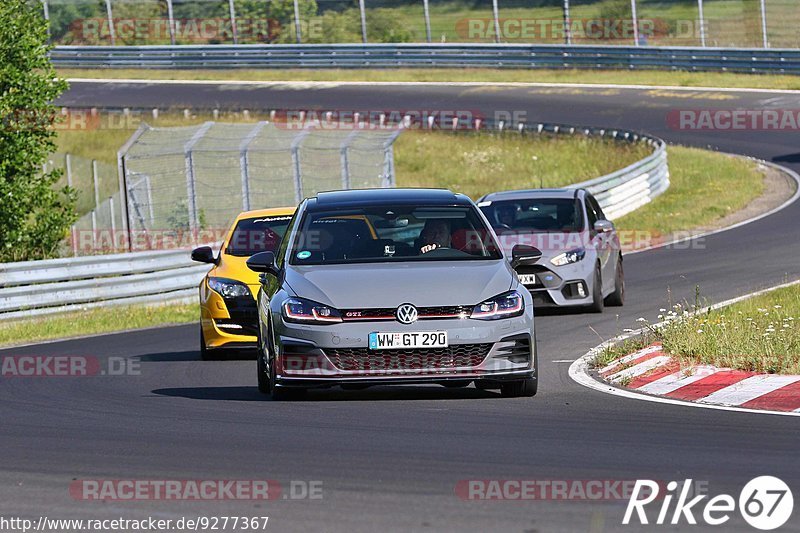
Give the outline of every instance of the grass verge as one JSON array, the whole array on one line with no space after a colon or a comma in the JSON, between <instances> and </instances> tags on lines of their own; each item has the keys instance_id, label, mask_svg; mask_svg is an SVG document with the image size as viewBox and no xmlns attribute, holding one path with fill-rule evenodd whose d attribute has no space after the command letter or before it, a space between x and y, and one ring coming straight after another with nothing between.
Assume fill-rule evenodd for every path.
<instances>
[{"instance_id":1,"label":"grass verge","mask_svg":"<svg viewBox=\"0 0 800 533\"><path fill-rule=\"evenodd\" d=\"M173 324L196 322L198 318L198 310L196 304L165 304L167 305L137 306L122 306L107 308L92 309L61 314L54 316L31 319L23 319L3 322L0 326L0 346L11 346L25 343L64 338L80 335L87 335Z\"/></svg>"},{"instance_id":2,"label":"grass verge","mask_svg":"<svg viewBox=\"0 0 800 533\"><path fill-rule=\"evenodd\" d=\"M699 308L677 304L659 317L666 322L660 326L648 326L647 333L641 337L629 340L604 350L595 361L595 366L602 367L617 358L628 354L654 342L662 342L665 352L678 357L684 365L705 364L754 372L782 374L800 374L800 286L796 285L775 290L721 309L694 313Z\"/></svg>"},{"instance_id":3,"label":"grass verge","mask_svg":"<svg viewBox=\"0 0 800 533\"><path fill-rule=\"evenodd\" d=\"M319 81L336 82L343 81L366 82L485 82L508 83L568 83L692 87L727 88L780 89L800 90L800 75L769 75L705 72L604 70L506 69L492 69L476 68L469 69L260 69L197 70L139 69L59 69L59 75L68 78L83 78L177 80L246 81Z\"/></svg>"}]
</instances>

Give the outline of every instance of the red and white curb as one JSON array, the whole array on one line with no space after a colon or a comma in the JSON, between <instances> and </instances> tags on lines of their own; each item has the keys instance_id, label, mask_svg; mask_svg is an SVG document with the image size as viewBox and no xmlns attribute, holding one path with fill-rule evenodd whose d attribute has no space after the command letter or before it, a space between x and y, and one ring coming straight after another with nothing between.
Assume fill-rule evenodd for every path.
<instances>
[{"instance_id":1,"label":"red and white curb","mask_svg":"<svg viewBox=\"0 0 800 533\"><path fill-rule=\"evenodd\" d=\"M662 351L662 347L656 344L620 358L597 371L592 368L598 354L607 347L644 333L647 328L642 328L604 342L573 362L568 369L569 376L580 385L608 394L658 403L731 411L790 416L800 416L800 376L760 374L705 365L698 365L681 368L677 360ZM715 310L781 288L800 285L800 280L796 280L719 303L699 311Z\"/></svg>"},{"instance_id":2,"label":"red and white curb","mask_svg":"<svg viewBox=\"0 0 800 533\"><path fill-rule=\"evenodd\" d=\"M784 375L762 374L704 365L681 366L678 360L663 352L661 345L655 344L613 361L598 371L599 376L609 383L646 394L663 396L672 399L748 409L800 413L800 375Z\"/></svg>"}]
</instances>

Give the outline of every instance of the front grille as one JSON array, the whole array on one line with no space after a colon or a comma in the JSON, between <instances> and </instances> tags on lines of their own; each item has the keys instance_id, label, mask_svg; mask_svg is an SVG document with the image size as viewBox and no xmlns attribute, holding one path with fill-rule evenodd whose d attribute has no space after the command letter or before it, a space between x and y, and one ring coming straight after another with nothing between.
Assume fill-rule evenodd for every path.
<instances>
[{"instance_id":1,"label":"front grille","mask_svg":"<svg viewBox=\"0 0 800 533\"><path fill-rule=\"evenodd\" d=\"M363 348L343 348L325 349L324 353L337 368L347 371L410 370L449 369L460 367L472 367L480 365L486 357L492 346L491 342L481 344L470 344L454 345L447 348L433 348L410 350L401 349L376 352Z\"/></svg>"},{"instance_id":2,"label":"front grille","mask_svg":"<svg viewBox=\"0 0 800 533\"><path fill-rule=\"evenodd\" d=\"M368 308L366 309L347 309L342 311L343 321L395 320L396 308ZM458 318L462 316L468 316L472 310L472 306L431 306L427 307L418 307L418 320L442 318Z\"/></svg>"}]
</instances>

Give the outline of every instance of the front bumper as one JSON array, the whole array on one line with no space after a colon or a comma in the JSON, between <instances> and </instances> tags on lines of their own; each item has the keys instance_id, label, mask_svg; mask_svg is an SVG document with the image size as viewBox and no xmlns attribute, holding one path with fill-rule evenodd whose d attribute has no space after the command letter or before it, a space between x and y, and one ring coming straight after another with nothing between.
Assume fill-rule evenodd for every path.
<instances>
[{"instance_id":1,"label":"front bumper","mask_svg":"<svg viewBox=\"0 0 800 533\"><path fill-rule=\"evenodd\" d=\"M561 267L551 267L540 265L521 266L517 268L518 274L534 274L536 278L536 284L524 284L531 294L536 307L562 307L591 305L594 285L594 263L585 259L579 262Z\"/></svg>"},{"instance_id":2,"label":"front bumper","mask_svg":"<svg viewBox=\"0 0 800 533\"><path fill-rule=\"evenodd\" d=\"M394 322L357 322L337 324L332 326L311 326L283 323L279 341L280 348L276 366L276 379L280 385L309 387L348 384L360 384L435 383L481 379L496 381L537 377L536 354L531 315L493 321L479 321L470 319L426 320L407 326ZM421 332L443 330L448 332L449 348L368 350L368 335L372 332Z\"/></svg>"}]
</instances>

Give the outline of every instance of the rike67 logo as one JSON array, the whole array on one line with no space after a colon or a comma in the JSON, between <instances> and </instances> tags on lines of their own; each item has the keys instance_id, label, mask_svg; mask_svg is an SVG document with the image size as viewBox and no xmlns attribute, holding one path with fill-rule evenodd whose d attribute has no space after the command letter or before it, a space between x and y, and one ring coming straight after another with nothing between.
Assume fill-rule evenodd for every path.
<instances>
[{"instance_id":1,"label":"rike67 logo","mask_svg":"<svg viewBox=\"0 0 800 533\"><path fill-rule=\"evenodd\" d=\"M638 523L644 525L651 523L645 507L659 500L650 511L660 508L654 523L659 525L670 524L675 525L683 523L693 525L698 524L698 517L707 525L717 526L725 524L737 509L745 521L754 528L761 530L774 530L785 524L793 513L793 495L788 485L778 478L770 476L760 476L749 481L739 494L738 501L732 495L722 494L709 498L706 494L692 495L692 479L686 479L681 487L677 481L671 481L666 486L666 490L662 491L664 485L651 480L637 480L625 512L622 524Z\"/></svg>"}]
</instances>

